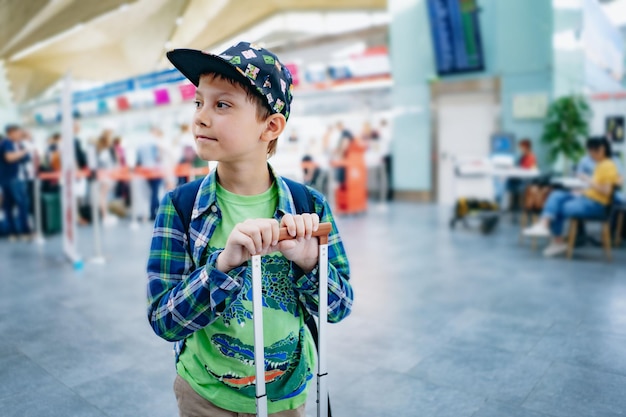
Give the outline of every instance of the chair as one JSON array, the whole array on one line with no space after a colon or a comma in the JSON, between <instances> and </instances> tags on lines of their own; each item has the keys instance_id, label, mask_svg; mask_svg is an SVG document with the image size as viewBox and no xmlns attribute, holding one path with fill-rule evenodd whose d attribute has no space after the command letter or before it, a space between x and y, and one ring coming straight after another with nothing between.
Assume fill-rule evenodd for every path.
<instances>
[{"instance_id":1,"label":"chair","mask_svg":"<svg viewBox=\"0 0 626 417\"><path fill-rule=\"evenodd\" d=\"M550 180L544 179L531 184L527 186L522 195L520 219L519 217L520 229L519 242L523 244L524 240L523 232L526 227L529 226L529 219L531 224L537 223L541 215L543 206L552 188L547 186ZM532 250L537 250L537 238L533 237L531 240L531 246Z\"/></svg>"},{"instance_id":2,"label":"chair","mask_svg":"<svg viewBox=\"0 0 626 417\"><path fill-rule=\"evenodd\" d=\"M537 209L529 210L523 209L520 215L520 222L519 220L520 228L519 241L522 245L524 242L524 238L523 231L529 226L535 223L539 220L541 214L541 210L535 210ZM534 236L531 240L531 246L532 250L537 250L537 238Z\"/></svg>"},{"instance_id":3,"label":"chair","mask_svg":"<svg viewBox=\"0 0 626 417\"><path fill-rule=\"evenodd\" d=\"M614 186L611 195L611 197L603 215L603 216L594 218L590 217L574 217L570 218L570 223L568 237L567 259L571 259L572 257L577 235L579 222L583 221L588 222L598 222L602 223L602 232L601 239L607 261L611 261L611 246L612 242L611 235L611 221L616 211L616 196L620 186Z\"/></svg>"}]
</instances>

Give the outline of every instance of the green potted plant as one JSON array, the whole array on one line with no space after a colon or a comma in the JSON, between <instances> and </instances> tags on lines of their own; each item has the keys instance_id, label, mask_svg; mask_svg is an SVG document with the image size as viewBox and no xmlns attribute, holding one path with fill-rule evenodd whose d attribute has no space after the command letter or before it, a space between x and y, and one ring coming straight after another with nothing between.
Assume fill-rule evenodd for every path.
<instances>
[{"instance_id":1,"label":"green potted plant","mask_svg":"<svg viewBox=\"0 0 626 417\"><path fill-rule=\"evenodd\" d=\"M589 134L589 121L591 117L591 109L585 97L578 95L560 97L552 102L548 109L545 121L544 130L541 141L548 146L548 157L553 164L561 160L561 172L568 173L573 164L578 162L585 152L584 144Z\"/></svg>"}]
</instances>

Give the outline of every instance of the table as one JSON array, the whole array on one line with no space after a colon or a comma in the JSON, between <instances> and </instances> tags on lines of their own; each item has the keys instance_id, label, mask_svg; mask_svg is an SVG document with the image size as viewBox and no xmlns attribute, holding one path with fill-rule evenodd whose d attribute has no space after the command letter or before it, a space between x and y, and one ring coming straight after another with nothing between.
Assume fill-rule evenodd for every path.
<instances>
[{"instance_id":1,"label":"table","mask_svg":"<svg viewBox=\"0 0 626 417\"><path fill-rule=\"evenodd\" d=\"M584 189L588 187L587 183L581 179L577 177L559 177L557 178L553 178L551 181L552 184L559 185L565 188L570 189L578 189L576 190Z\"/></svg>"}]
</instances>

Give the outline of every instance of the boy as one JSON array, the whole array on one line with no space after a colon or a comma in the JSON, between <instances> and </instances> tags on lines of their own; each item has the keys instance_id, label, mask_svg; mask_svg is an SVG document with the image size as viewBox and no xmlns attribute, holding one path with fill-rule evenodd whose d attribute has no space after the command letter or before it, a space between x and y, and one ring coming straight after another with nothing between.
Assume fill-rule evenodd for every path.
<instances>
[{"instance_id":1,"label":"boy","mask_svg":"<svg viewBox=\"0 0 626 417\"><path fill-rule=\"evenodd\" d=\"M242 42L218 55L183 49L170 51L167 58L197 87L192 129L201 159L219 161L217 168L203 180L195 199L188 232L173 205L171 192L164 197L156 218L148 266L148 315L152 328L161 338L177 342L177 375L174 388L181 416L233 417L255 413L251 277L247 262L253 254L263 254L263 305L266 379L269 413L280 417L304 416L307 382L311 380L316 356L312 339L304 324L305 314L317 312L317 239L310 237L321 221L334 223L329 239L329 321L338 322L350 313L353 298L347 258L328 204L320 193L310 189L316 213L295 215L294 201L287 186L268 164L266 159L275 152L277 138L284 130L292 99L290 74L273 53L252 44ZM279 226L286 227L295 240L278 242Z\"/></svg>"}]
</instances>

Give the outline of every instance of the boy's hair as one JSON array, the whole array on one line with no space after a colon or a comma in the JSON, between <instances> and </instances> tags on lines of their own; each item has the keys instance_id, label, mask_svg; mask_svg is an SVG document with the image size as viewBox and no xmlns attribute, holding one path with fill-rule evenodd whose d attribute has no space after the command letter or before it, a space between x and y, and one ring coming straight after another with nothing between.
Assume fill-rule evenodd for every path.
<instances>
[{"instance_id":1,"label":"boy's hair","mask_svg":"<svg viewBox=\"0 0 626 417\"><path fill-rule=\"evenodd\" d=\"M251 88L252 87L243 83L236 79L220 73L205 73L204 76L208 76L212 79L222 80L227 82L234 86L239 86L245 91L247 100L256 106L256 119L260 122L265 121L272 113L272 112L265 98ZM276 153L277 141L279 139L274 139L268 144L267 153L268 157L272 156Z\"/></svg>"}]
</instances>

